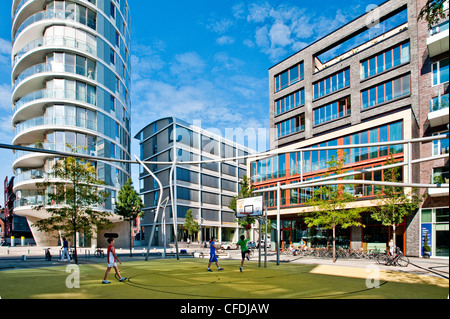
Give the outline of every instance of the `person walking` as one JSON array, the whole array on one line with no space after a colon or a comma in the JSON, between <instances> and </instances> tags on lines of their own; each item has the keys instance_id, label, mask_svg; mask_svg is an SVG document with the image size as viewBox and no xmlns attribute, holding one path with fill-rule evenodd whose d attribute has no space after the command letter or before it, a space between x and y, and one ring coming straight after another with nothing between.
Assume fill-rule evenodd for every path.
<instances>
[{"instance_id":1,"label":"person walking","mask_svg":"<svg viewBox=\"0 0 450 319\"><path fill-rule=\"evenodd\" d=\"M70 247L68 242L66 238L64 236L63 238L63 242L61 259L60 260L61 262L65 260L64 259L67 255L67 261L71 262L70 261L70 257L69 252Z\"/></svg>"},{"instance_id":2,"label":"person walking","mask_svg":"<svg viewBox=\"0 0 450 319\"><path fill-rule=\"evenodd\" d=\"M240 272L243 272L243 267L245 259L246 257L249 261L249 252L250 252L247 246L248 239L245 239L245 236L241 234L240 239L236 244L240 246L242 259L241 261Z\"/></svg>"},{"instance_id":3,"label":"person walking","mask_svg":"<svg viewBox=\"0 0 450 319\"><path fill-rule=\"evenodd\" d=\"M113 238L108 238L108 241L109 245L107 249L107 260L108 264L107 269L105 273L104 278L102 282L104 284L110 284L111 282L107 280L107 278L112 267L115 271L117 275L120 279L118 280L121 282L125 281L127 278L121 276L118 268L116 263L116 259L121 265L121 262L115 253L114 240Z\"/></svg>"},{"instance_id":4,"label":"person walking","mask_svg":"<svg viewBox=\"0 0 450 319\"><path fill-rule=\"evenodd\" d=\"M225 268L221 268L219 265L218 260L216 253L216 249L217 249L221 248L219 247L221 246L215 243L215 238L214 235L211 239L210 244L210 257L207 270L208 272L212 272L213 271L209 268L214 261L219 271L221 271Z\"/></svg>"}]
</instances>

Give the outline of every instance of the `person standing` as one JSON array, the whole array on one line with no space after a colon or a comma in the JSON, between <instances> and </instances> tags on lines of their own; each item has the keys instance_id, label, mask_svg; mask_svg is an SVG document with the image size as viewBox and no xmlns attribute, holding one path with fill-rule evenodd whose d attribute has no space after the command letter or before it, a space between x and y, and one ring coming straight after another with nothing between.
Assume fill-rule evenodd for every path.
<instances>
[{"instance_id":1,"label":"person standing","mask_svg":"<svg viewBox=\"0 0 450 319\"><path fill-rule=\"evenodd\" d=\"M212 272L213 271L209 268L214 261L219 271L223 270L225 268L221 268L218 263L218 259L216 253L216 249L217 249L221 248L219 247L221 246L215 243L215 238L214 235L211 239L210 244L210 257L207 270L208 272Z\"/></svg>"},{"instance_id":2,"label":"person standing","mask_svg":"<svg viewBox=\"0 0 450 319\"><path fill-rule=\"evenodd\" d=\"M104 278L102 282L104 284L110 284L110 283L107 279L107 278L112 267L115 271L117 275L120 279L118 280L121 282L125 281L127 278L121 276L118 268L116 263L116 259L121 265L121 262L117 256L115 252L114 243L114 239L112 238L108 238L108 241L109 245L107 249L107 260L108 264L107 269L105 273Z\"/></svg>"},{"instance_id":3,"label":"person standing","mask_svg":"<svg viewBox=\"0 0 450 319\"><path fill-rule=\"evenodd\" d=\"M242 259L241 261L240 272L243 272L243 267L245 259L246 257L249 261L249 250L247 247L247 245L248 239L245 239L245 236L241 234L240 239L236 244L240 246Z\"/></svg>"},{"instance_id":4,"label":"person standing","mask_svg":"<svg viewBox=\"0 0 450 319\"><path fill-rule=\"evenodd\" d=\"M70 257L69 252L70 247L68 242L66 238L64 236L63 238L63 245L62 250L63 248L62 255L60 261L64 261L64 259L67 255L67 261L71 262L70 261Z\"/></svg>"}]
</instances>

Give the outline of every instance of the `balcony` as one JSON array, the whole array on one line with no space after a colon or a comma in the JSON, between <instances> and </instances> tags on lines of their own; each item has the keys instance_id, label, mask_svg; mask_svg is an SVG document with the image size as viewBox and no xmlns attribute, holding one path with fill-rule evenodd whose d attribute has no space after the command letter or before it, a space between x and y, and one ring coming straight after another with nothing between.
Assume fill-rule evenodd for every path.
<instances>
[{"instance_id":1,"label":"balcony","mask_svg":"<svg viewBox=\"0 0 450 319\"><path fill-rule=\"evenodd\" d=\"M427 39L427 44L430 58L445 52L449 51L449 22L448 20L436 26L435 26L430 30L429 35Z\"/></svg>"},{"instance_id":2,"label":"balcony","mask_svg":"<svg viewBox=\"0 0 450 319\"><path fill-rule=\"evenodd\" d=\"M431 182L439 185L442 184L448 184L449 182L449 173L448 168L435 168L433 172L432 178ZM431 197L449 196L449 188L447 187L438 187L436 188L428 188L428 195Z\"/></svg>"},{"instance_id":3,"label":"balcony","mask_svg":"<svg viewBox=\"0 0 450 319\"><path fill-rule=\"evenodd\" d=\"M449 93L444 95L431 99L430 104L430 112L428 115L428 119L431 127L435 127L447 124L449 123Z\"/></svg>"}]
</instances>

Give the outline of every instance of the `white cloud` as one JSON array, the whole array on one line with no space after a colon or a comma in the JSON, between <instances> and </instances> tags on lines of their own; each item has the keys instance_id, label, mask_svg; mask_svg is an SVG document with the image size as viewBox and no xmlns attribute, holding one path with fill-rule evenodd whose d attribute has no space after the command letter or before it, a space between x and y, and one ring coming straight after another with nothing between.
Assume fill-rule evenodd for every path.
<instances>
[{"instance_id":1,"label":"white cloud","mask_svg":"<svg viewBox=\"0 0 450 319\"><path fill-rule=\"evenodd\" d=\"M234 43L234 38L230 36L221 36L216 40L217 44L222 45L229 45Z\"/></svg>"},{"instance_id":2,"label":"white cloud","mask_svg":"<svg viewBox=\"0 0 450 319\"><path fill-rule=\"evenodd\" d=\"M0 110L5 111L12 113L11 99L12 89L10 84L0 84Z\"/></svg>"},{"instance_id":3,"label":"white cloud","mask_svg":"<svg viewBox=\"0 0 450 319\"><path fill-rule=\"evenodd\" d=\"M234 22L230 19L225 18L223 19L217 20L213 18L209 19L209 23L206 25L207 29L213 32L220 34L222 34L228 31L234 24Z\"/></svg>"},{"instance_id":4,"label":"white cloud","mask_svg":"<svg viewBox=\"0 0 450 319\"><path fill-rule=\"evenodd\" d=\"M282 23L279 22L272 25L269 34L272 45L273 46L279 46L284 47L290 45L293 41L291 38L291 31L289 27Z\"/></svg>"},{"instance_id":5,"label":"white cloud","mask_svg":"<svg viewBox=\"0 0 450 319\"><path fill-rule=\"evenodd\" d=\"M185 53L177 54L174 59L175 61L171 63L170 68L171 73L178 75L186 75L199 74L203 73L203 71L206 65L205 61L203 61L202 57L195 52L187 52Z\"/></svg>"}]
</instances>

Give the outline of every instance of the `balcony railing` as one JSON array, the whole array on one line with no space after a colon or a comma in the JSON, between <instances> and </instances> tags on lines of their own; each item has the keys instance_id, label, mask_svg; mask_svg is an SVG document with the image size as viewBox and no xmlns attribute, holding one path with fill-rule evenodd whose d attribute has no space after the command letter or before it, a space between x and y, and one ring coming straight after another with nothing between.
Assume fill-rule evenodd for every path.
<instances>
[{"instance_id":1,"label":"balcony railing","mask_svg":"<svg viewBox=\"0 0 450 319\"><path fill-rule=\"evenodd\" d=\"M45 20L52 19L75 20L80 23L86 25L96 31L96 20L82 16L76 17L74 12L54 9L49 9L51 10L46 10L38 12L28 18L22 23L13 36L13 41L17 35L21 33L24 29L33 24L40 21Z\"/></svg>"},{"instance_id":2,"label":"balcony railing","mask_svg":"<svg viewBox=\"0 0 450 319\"><path fill-rule=\"evenodd\" d=\"M73 64L68 64L50 63L47 62L35 65L27 69L20 74L15 81L14 85L13 90L17 87L17 85L25 79L36 74L47 72L64 72L71 73L87 77L93 80L97 79L96 78L96 72L90 68L83 67Z\"/></svg>"},{"instance_id":3,"label":"balcony railing","mask_svg":"<svg viewBox=\"0 0 450 319\"><path fill-rule=\"evenodd\" d=\"M429 37L433 36L434 35L449 29L449 20L447 20L440 24L433 27L429 31Z\"/></svg>"},{"instance_id":4,"label":"balcony railing","mask_svg":"<svg viewBox=\"0 0 450 319\"><path fill-rule=\"evenodd\" d=\"M52 125L76 126L82 128L86 128L92 130L96 130L96 121L84 119L68 116L51 116L53 117L45 116L40 116L20 123L16 125L15 131L16 135L25 130L31 128L44 125Z\"/></svg>"},{"instance_id":5,"label":"balcony railing","mask_svg":"<svg viewBox=\"0 0 450 319\"><path fill-rule=\"evenodd\" d=\"M95 45L88 44L87 42L83 41L70 37L43 37L32 41L23 47L14 57L14 65L28 52L38 47L52 46L65 47L76 48L91 54L96 55L97 50Z\"/></svg>"},{"instance_id":6,"label":"balcony railing","mask_svg":"<svg viewBox=\"0 0 450 319\"><path fill-rule=\"evenodd\" d=\"M449 108L449 95L448 93L439 97L436 97L430 100L430 112L438 111L445 108Z\"/></svg>"},{"instance_id":7,"label":"balcony railing","mask_svg":"<svg viewBox=\"0 0 450 319\"><path fill-rule=\"evenodd\" d=\"M14 109L15 113L19 108L28 103L42 99L51 99L55 98L60 99L66 99L79 101L94 105L96 105L96 94L94 93L89 94L81 91L66 89L67 90L49 89L42 89L33 92L19 99L15 104Z\"/></svg>"}]
</instances>

